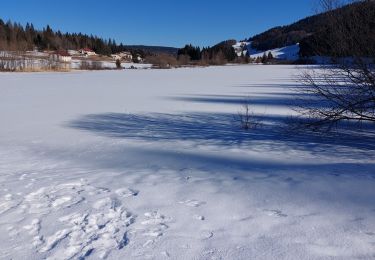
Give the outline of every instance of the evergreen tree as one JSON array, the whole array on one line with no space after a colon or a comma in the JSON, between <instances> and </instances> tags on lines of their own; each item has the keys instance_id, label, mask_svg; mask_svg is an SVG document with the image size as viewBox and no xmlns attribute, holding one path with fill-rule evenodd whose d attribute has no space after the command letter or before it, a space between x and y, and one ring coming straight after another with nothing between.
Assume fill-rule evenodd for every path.
<instances>
[{"instance_id":1,"label":"evergreen tree","mask_svg":"<svg viewBox=\"0 0 375 260\"><path fill-rule=\"evenodd\" d=\"M270 52L268 52L267 59L270 60L274 59L273 54Z\"/></svg>"},{"instance_id":2,"label":"evergreen tree","mask_svg":"<svg viewBox=\"0 0 375 260\"><path fill-rule=\"evenodd\" d=\"M266 64L268 62L268 58L266 54L267 53L264 53L261 59L261 63Z\"/></svg>"},{"instance_id":3,"label":"evergreen tree","mask_svg":"<svg viewBox=\"0 0 375 260\"><path fill-rule=\"evenodd\" d=\"M190 44L189 45L185 45L185 47L181 49L179 49L177 54L178 56L183 55L185 55L189 56L192 61L196 61L201 59L201 52L200 47L195 47Z\"/></svg>"},{"instance_id":4,"label":"evergreen tree","mask_svg":"<svg viewBox=\"0 0 375 260\"><path fill-rule=\"evenodd\" d=\"M4 50L21 51L32 50L36 47L40 50L78 49L85 48L89 48L95 51L96 53L104 55L109 55L113 53L124 51L129 51L123 44L117 45L114 39L105 40L96 36L79 33L63 33L59 31L54 32L48 24L43 30L36 30L32 23L27 23L24 28L22 25L8 21L5 23L0 18L0 50Z\"/></svg>"}]
</instances>

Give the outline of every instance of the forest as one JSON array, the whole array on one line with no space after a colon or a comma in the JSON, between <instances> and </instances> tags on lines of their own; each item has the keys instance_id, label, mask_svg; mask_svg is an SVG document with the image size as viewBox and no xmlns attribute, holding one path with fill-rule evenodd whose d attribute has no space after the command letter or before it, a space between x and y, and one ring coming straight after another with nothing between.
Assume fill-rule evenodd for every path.
<instances>
[{"instance_id":1,"label":"forest","mask_svg":"<svg viewBox=\"0 0 375 260\"><path fill-rule=\"evenodd\" d=\"M27 23L24 27L19 23L14 23L10 21L5 22L0 18L0 50L17 51L24 51L33 50L36 48L39 50L48 50L71 49L75 50L83 48L89 48L102 55L108 55L122 51L126 51L131 50L122 44L118 44L112 39L104 39L97 36L78 33L63 33L59 30L55 31L48 25L41 30L36 29L32 23ZM137 50L131 48L132 52Z\"/></svg>"}]
</instances>

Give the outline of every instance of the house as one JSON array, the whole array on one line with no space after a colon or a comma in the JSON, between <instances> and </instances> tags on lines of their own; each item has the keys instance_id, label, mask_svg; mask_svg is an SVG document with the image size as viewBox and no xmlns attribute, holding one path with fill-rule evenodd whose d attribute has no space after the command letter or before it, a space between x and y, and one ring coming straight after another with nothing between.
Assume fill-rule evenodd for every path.
<instances>
[{"instance_id":1,"label":"house","mask_svg":"<svg viewBox=\"0 0 375 260\"><path fill-rule=\"evenodd\" d=\"M121 52L117 53L110 56L114 59L112 60L119 60L132 61L133 57L131 53L129 52Z\"/></svg>"},{"instance_id":2,"label":"house","mask_svg":"<svg viewBox=\"0 0 375 260\"><path fill-rule=\"evenodd\" d=\"M93 56L97 55L94 51L88 48L83 48L84 49L80 49L78 52L82 55L87 56L85 57L89 56Z\"/></svg>"},{"instance_id":3,"label":"house","mask_svg":"<svg viewBox=\"0 0 375 260\"><path fill-rule=\"evenodd\" d=\"M114 61L119 60L123 59L122 58L119 54L112 54L111 56Z\"/></svg>"},{"instance_id":4,"label":"house","mask_svg":"<svg viewBox=\"0 0 375 260\"><path fill-rule=\"evenodd\" d=\"M79 51L75 50L68 50L68 53L72 56L79 55L80 54Z\"/></svg>"},{"instance_id":5,"label":"house","mask_svg":"<svg viewBox=\"0 0 375 260\"><path fill-rule=\"evenodd\" d=\"M119 55L120 55L122 59L126 60L130 60L130 62L133 58L133 54L132 56L131 52L120 52Z\"/></svg>"},{"instance_id":6,"label":"house","mask_svg":"<svg viewBox=\"0 0 375 260\"><path fill-rule=\"evenodd\" d=\"M55 61L64 62L69 63L67 62L71 62L72 58L70 54L66 51L64 50L60 50L55 52L52 54L52 59Z\"/></svg>"}]
</instances>

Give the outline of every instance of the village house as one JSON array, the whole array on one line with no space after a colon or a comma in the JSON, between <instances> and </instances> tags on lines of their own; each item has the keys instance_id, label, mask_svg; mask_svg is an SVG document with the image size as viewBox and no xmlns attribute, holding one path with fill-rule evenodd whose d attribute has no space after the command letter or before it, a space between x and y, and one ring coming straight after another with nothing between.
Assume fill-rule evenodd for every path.
<instances>
[{"instance_id":1,"label":"village house","mask_svg":"<svg viewBox=\"0 0 375 260\"><path fill-rule=\"evenodd\" d=\"M119 60L132 61L133 57L131 53L132 52L118 52L120 53L113 54L110 56L114 59L112 60Z\"/></svg>"},{"instance_id":2,"label":"village house","mask_svg":"<svg viewBox=\"0 0 375 260\"><path fill-rule=\"evenodd\" d=\"M70 50L66 51L72 56L75 56L80 54L79 51L75 50Z\"/></svg>"},{"instance_id":3,"label":"village house","mask_svg":"<svg viewBox=\"0 0 375 260\"><path fill-rule=\"evenodd\" d=\"M71 62L72 58L70 54L66 51L64 50L60 50L55 52L52 54L52 59L55 61L64 62L69 63L67 62Z\"/></svg>"},{"instance_id":4,"label":"village house","mask_svg":"<svg viewBox=\"0 0 375 260\"><path fill-rule=\"evenodd\" d=\"M120 55L116 54L112 54L111 56L114 61L121 60L122 58Z\"/></svg>"},{"instance_id":5,"label":"village house","mask_svg":"<svg viewBox=\"0 0 375 260\"><path fill-rule=\"evenodd\" d=\"M132 56L131 52L120 52L119 55L123 58L121 59L128 60L132 60L133 56Z\"/></svg>"},{"instance_id":6,"label":"village house","mask_svg":"<svg viewBox=\"0 0 375 260\"><path fill-rule=\"evenodd\" d=\"M90 56L94 56L97 55L94 51L88 48L82 48L84 49L80 49L78 52L82 55L86 56L86 57Z\"/></svg>"}]
</instances>

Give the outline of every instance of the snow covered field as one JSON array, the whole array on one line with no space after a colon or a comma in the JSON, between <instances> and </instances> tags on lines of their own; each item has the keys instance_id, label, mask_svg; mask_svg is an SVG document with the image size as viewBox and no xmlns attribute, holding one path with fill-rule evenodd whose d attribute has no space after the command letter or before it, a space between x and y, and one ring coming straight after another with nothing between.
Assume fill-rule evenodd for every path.
<instances>
[{"instance_id":1,"label":"snow covered field","mask_svg":"<svg viewBox=\"0 0 375 260\"><path fill-rule=\"evenodd\" d=\"M361 137L361 133L347 133L329 140L309 134L287 135L278 127L292 112L288 106L296 97L290 88L298 84L293 80L299 71L292 66L264 66L251 65L169 70L139 70L57 73L0 73L0 248L0 259L96 259L100 258L117 259L375 259L375 136ZM250 98L254 109L263 119L263 127L245 133L240 129L235 116L246 98Z\"/></svg>"},{"instance_id":2,"label":"snow covered field","mask_svg":"<svg viewBox=\"0 0 375 260\"><path fill-rule=\"evenodd\" d=\"M261 58L265 55L267 56L270 52L273 56L273 57L280 60L295 61L299 59L299 52L300 50L299 43L279 48L271 49L266 51L262 51L252 48L251 44L253 44L250 42L237 42L233 47L235 50L238 56L247 55L251 58L255 59L259 57L260 58ZM314 58L318 64L322 63L324 61L315 56Z\"/></svg>"},{"instance_id":3,"label":"snow covered field","mask_svg":"<svg viewBox=\"0 0 375 260\"><path fill-rule=\"evenodd\" d=\"M266 51L257 51L253 49L251 49L250 45L247 46L250 53L250 57L253 58L261 57L265 54L267 56L270 51L274 58L283 60L294 61L299 59L299 53L300 49L299 44L295 44L297 45L293 45L280 48L273 49Z\"/></svg>"}]
</instances>

